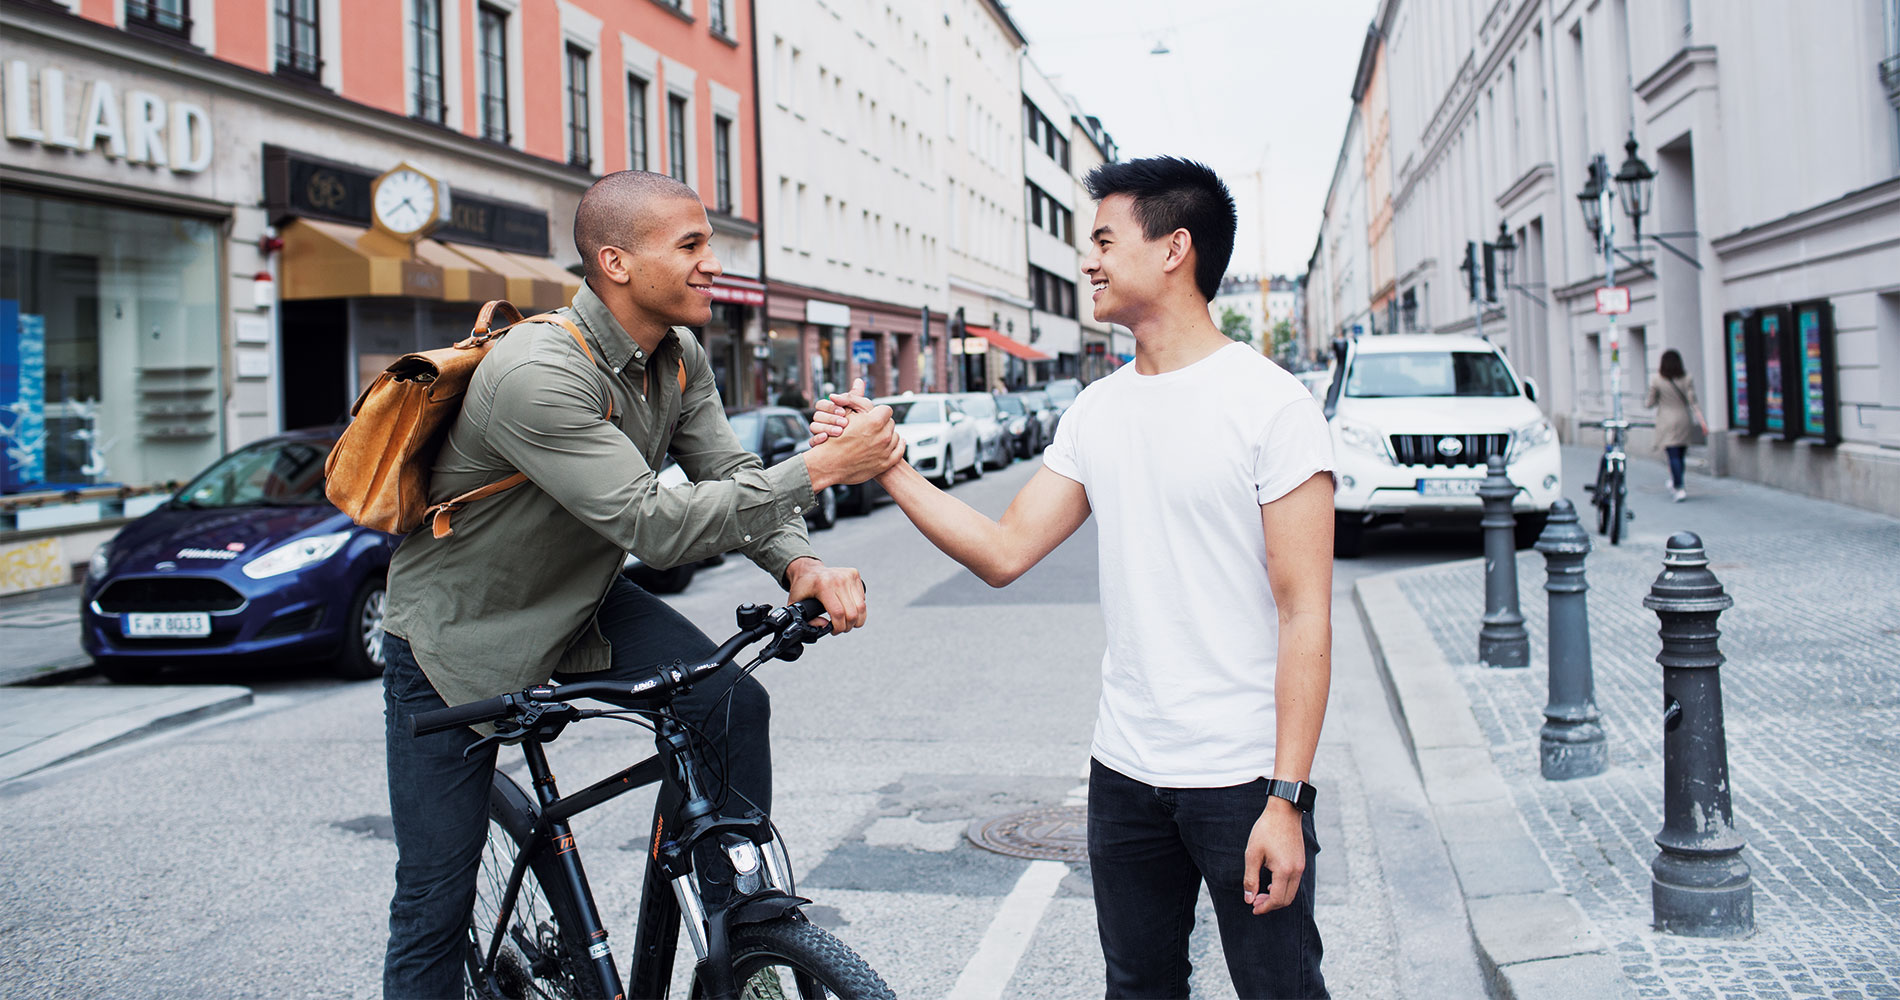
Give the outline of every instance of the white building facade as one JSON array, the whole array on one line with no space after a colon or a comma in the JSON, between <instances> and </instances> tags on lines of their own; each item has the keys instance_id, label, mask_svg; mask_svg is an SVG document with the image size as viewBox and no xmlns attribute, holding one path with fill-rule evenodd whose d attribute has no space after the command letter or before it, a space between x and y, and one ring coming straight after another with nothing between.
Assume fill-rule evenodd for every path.
<instances>
[{"instance_id":1,"label":"white building facade","mask_svg":"<svg viewBox=\"0 0 1900 1000\"><path fill-rule=\"evenodd\" d=\"M1545 391L1540 397L1567 440L1579 440L1579 424L1608 412L1613 379L1608 321L1593 310L1605 267L1576 198L1598 153L1616 173L1633 153L1657 175L1638 230L1620 197L1607 214L1615 229L1617 283L1631 290L1632 309L1617 322L1624 410L1640 417L1643 388L1665 348L1679 350L1699 389L1711 431L1710 469L1890 513L1900 513L1900 242L1900 5L1890 0L1813 4L1739 4L1699 0L1504 0L1487 8L1467 0L1385 0L1377 17L1387 41L1398 292L1416 302L1408 327L1468 333L1479 323ZM1468 241L1497 242L1501 224L1517 247L1510 287L1480 315L1456 270Z\"/></svg>"},{"instance_id":2,"label":"white building facade","mask_svg":"<svg viewBox=\"0 0 1900 1000\"><path fill-rule=\"evenodd\" d=\"M1326 352L1333 338L1371 333L1369 299L1368 210L1365 187L1364 152L1361 117L1355 105L1350 114L1326 200L1319 236L1309 270L1306 292L1308 353Z\"/></svg>"},{"instance_id":3,"label":"white building facade","mask_svg":"<svg viewBox=\"0 0 1900 1000\"><path fill-rule=\"evenodd\" d=\"M1051 358L1045 372L1053 377L1074 377L1082 374L1081 300L1080 261L1077 238L1078 207L1090 204L1076 198L1075 153L1069 101L1027 56L1021 61L1023 189L1028 289L1032 307L1027 343Z\"/></svg>"},{"instance_id":4,"label":"white building facade","mask_svg":"<svg viewBox=\"0 0 1900 1000\"><path fill-rule=\"evenodd\" d=\"M1125 327L1095 320L1087 279L1080 274L1080 257L1087 254L1096 205L1088 192L1085 181L1089 173L1098 166L1119 160L1118 147L1098 117L1086 114L1072 97L1068 97L1072 191L1072 204L1075 208L1075 231L1072 242L1078 256L1076 278L1079 296L1078 315L1084 354L1081 376L1086 382L1101 377L1132 358L1135 350L1132 332Z\"/></svg>"}]
</instances>

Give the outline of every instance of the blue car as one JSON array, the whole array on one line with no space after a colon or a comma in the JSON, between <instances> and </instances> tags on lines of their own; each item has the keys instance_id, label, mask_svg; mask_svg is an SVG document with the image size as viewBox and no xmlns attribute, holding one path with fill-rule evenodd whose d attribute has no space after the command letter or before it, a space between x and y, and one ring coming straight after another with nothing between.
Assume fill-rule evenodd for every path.
<instances>
[{"instance_id":1,"label":"blue car","mask_svg":"<svg viewBox=\"0 0 1900 1000\"><path fill-rule=\"evenodd\" d=\"M166 663L187 660L265 665L317 660L333 661L344 676L361 679L380 675L383 665L383 619L386 569L400 537L355 525L324 498L323 466L339 431L327 428L286 434L250 444L222 457L160 507L129 524L93 554L82 592L82 645L109 679L121 682L151 680Z\"/></svg>"}]
</instances>

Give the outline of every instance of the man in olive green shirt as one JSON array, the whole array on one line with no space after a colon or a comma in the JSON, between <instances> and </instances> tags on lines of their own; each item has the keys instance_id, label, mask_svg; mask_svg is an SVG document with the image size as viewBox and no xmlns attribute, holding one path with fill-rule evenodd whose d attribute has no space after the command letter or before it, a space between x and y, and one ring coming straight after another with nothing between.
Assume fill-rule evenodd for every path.
<instances>
[{"instance_id":1,"label":"man in olive green shirt","mask_svg":"<svg viewBox=\"0 0 1900 1000\"><path fill-rule=\"evenodd\" d=\"M812 552L801 516L824 488L869 479L901 460L905 448L885 412L834 441L766 470L739 442L726 422L705 351L684 327L709 322L712 279L720 273L704 208L691 189L662 175L629 171L604 176L584 196L575 217L575 238L588 278L568 311L587 348L556 324L521 325L501 339L478 368L431 474L430 499L438 502L521 471L529 482L458 511L450 535L412 532L393 557L388 580L386 702L389 787L399 856L383 988L387 997L462 996L462 950L486 824L487 790L496 752L461 756L477 736L471 729L411 738L408 717L561 678L638 676L661 662L704 659L716 646L686 619L618 575L626 551L664 568L736 548L782 583L792 600L818 597L838 633L864 623L867 610L856 570L826 567ZM762 687L730 668L674 703L726 748L733 811L770 807L769 706ZM655 474L670 452L694 482L677 490L659 486ZM730 712L709 710L733 679Z\"/></svg>"}]
</instances>

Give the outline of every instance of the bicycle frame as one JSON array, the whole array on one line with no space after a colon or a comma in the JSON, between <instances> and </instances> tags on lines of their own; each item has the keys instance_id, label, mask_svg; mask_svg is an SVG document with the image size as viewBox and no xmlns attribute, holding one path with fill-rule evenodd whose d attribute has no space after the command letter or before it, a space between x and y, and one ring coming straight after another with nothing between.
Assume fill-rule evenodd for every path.
<instances>
[{"instance_id":1,"label":"bicycle frame","mask_svg":"<svg viewBox=\"0 0 1900 1000\"><path fill-rule=\"evenodd\" d=\"M523 738L523 748L538 806L524 797L520 805L535 816L526 845L516 856L480 972L492 980L520 890L529 867L552 851L567 895L578 908L573 936L586 942L595 975L608 997L626 996L568 821L571 817L633 790L671 778L687 793L682 813L682 837L663 841L661 820L656 814L653 847L648 856L629 975L635 996L660 996L666 992L682 913L697 958L705 970L716 995L728 995L732 987L725 940L729 911L723 906L709 914L703 905L690 860L697 845L718 833L737 833L757 847L765 884L796 905L789 863L765 816L756 812L747 818L718 818L697 779L696 753L682 725L665 715L658 726L664 750L568 796L560 796L543 748L573 717L553 719Z\"/></svg>"}]
</instances>

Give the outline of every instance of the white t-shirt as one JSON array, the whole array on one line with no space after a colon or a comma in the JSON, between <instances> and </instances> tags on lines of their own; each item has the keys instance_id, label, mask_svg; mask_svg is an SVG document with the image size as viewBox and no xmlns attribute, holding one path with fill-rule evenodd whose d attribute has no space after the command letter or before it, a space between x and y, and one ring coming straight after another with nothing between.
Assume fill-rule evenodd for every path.
<instances>
[{"instance_id":1,"label":"white t-shirt","mask_svg":"<svg viewBox=\"0 0 1900 1000\"><path fill-rule=\"evenodd\" d=\"M1067 411L1043 460L1046 468L1083 485L1098 523L1100 591L1108 638L1093 756L1117 771L1154 786L1223 787L1270 775L1274 763L1277 614L1268 579L1261 509L1320 472L1333 470L1332 442L1320 405L1299 381L1261 354L1236 342L1181 370L1142 376L1131 363L1086 388Z\"/></svg>"}]
</instances>

